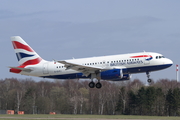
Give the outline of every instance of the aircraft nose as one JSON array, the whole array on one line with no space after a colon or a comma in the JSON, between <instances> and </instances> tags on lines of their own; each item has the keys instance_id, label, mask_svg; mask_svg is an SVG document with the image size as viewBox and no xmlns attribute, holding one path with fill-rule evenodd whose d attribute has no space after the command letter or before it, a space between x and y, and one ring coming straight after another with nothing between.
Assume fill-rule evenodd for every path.
<instances>
[{"instance_id":1,"label":"aircraft nose","mask_svg":"<svg viewBox=\"0 0 180 120\"><path fill-rule=\"evenodd\" d=\"M164 63L165 64L169 65L169 66L173 65L173 61L169 59L166 59Z\"/></svg>"}]
</instances>

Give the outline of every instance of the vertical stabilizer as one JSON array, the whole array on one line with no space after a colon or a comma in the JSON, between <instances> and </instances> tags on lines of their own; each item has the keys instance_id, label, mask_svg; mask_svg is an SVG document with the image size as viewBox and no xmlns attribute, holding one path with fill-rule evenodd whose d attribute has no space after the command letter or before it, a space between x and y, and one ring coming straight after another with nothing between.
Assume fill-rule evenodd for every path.
<instances>
[{"instance_id":1,"label":"vertical stabilizer","mask_svg":"<svg viewBox=\"0 0 180 120\"><path fill-rule=\"evenodd\" d=\"M20 66L33 65L40 63L42 60L42 59L29 45L19 36L15 36L11 37L12 42L17 58L20 65Z\"/></svg>"}]
</instances>

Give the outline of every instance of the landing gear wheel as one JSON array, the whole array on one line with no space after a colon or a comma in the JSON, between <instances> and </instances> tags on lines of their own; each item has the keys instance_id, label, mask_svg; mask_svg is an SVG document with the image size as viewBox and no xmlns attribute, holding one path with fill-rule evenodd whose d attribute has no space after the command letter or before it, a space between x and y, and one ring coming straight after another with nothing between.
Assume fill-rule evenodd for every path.
<instances>
[{"instance_id":1,"label":"landing gear wheel","mask_svg":"<svg viewBox=\"0 0 180 120\"><path fill-rule=\"evenodd\" d=\"M89 85L90 88L94 88L95 87L95 83L94 82L90 82Z\"/></svg>"},{"instance_id":2,"label":"landing gear wheel","mask_svg":"<svg viewBox=\"0 0 180 120\"><path fill-rule=\"evenodd\" d=\"M147 82L150 83L153 81L150 79L148 79Z\"/></svg>"},{"instance_id":3,"label":"landing gear wheel","mask_svg":"<svg viewBox=\"0 0 180 120\"><path fill-rule=\"evenodd\" d=\"M99 82L97 83L96 84L96 88L100 89L102 86L103 85Z\"/></svg>"},{"instance_id":4,"label":"landing gear wheel","mask_svg":"<svg viewBox=\"0 0 180 120\"><path fill-rule=\"evenodd\" d=\"M150 79L149 71L147 71L146 74L148 79L147 82L150 83L153 81Z\"/></svg>"}]
</instances>

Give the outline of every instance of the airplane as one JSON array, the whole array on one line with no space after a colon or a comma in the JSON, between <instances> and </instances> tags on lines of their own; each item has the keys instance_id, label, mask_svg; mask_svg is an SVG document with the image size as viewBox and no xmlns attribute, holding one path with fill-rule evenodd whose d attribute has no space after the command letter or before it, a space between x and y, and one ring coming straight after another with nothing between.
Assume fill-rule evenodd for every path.
<instances>
[{"instance_id":1,"label":"airplane","mask_svg":"<svg viewBox=\"0 0 180 120\"><path fill-rule=\"evenodd\" d=\"M20 36L13 36L11 38L14 49L19 63L19 67L10 67L10 72L29 76L33 76L45 78L60 79L64 79L62 80L69 79L91 79L91 83L90 81L89 86L91 88L97 87L95 88L101 88L102 86L100 80L118 81L129 80L130 80L131 76L131 74L140 73L146 73L148 79L147 80L150 84L152 80L150 78L150 72L165 69L169 67L173 64L172 60L166 58L161 54L153 52L144 52L124 54L106 56L94 57L74 59L54 61L47 61L41 58ZM95 79L99 80L98 81L95 85L94 79Z\"/></svg>"}]
</instances>

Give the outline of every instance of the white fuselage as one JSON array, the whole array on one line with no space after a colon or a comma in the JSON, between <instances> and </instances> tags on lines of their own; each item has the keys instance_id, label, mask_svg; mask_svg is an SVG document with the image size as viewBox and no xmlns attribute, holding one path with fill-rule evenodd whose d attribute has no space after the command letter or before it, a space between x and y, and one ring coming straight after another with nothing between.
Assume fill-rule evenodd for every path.
<instances>
[{"instance_id":1,"label":"white fuselage","mask_svg":"<svg viewBox=\"0 0 180 120\"><path fill-rule=\"evenodd\" d=\"M74 59L66 60L66 62L68 62L78 64L84 66L96 67L101 68L106 70L117 69L122 69L123 74L129 74L147 72L155 71L159 70L164 69L171 66L173 63L170 59L166 58L164 58L162 54L151 52L142 52L140 53L133 53L129 54L113 55L109 56L93 57L88 58ZM60 79L68 79L85 78L89 78L88 76L84 76L83 74L78 71L71 69L67 69L64 64L54 61L50 62L43 60L42 62L36 65L29 65L25 68L29 68L34 70L32 72L28 72L22 71L20 74L33 76L49 78Z\"/></svg>"}]
</instances>

